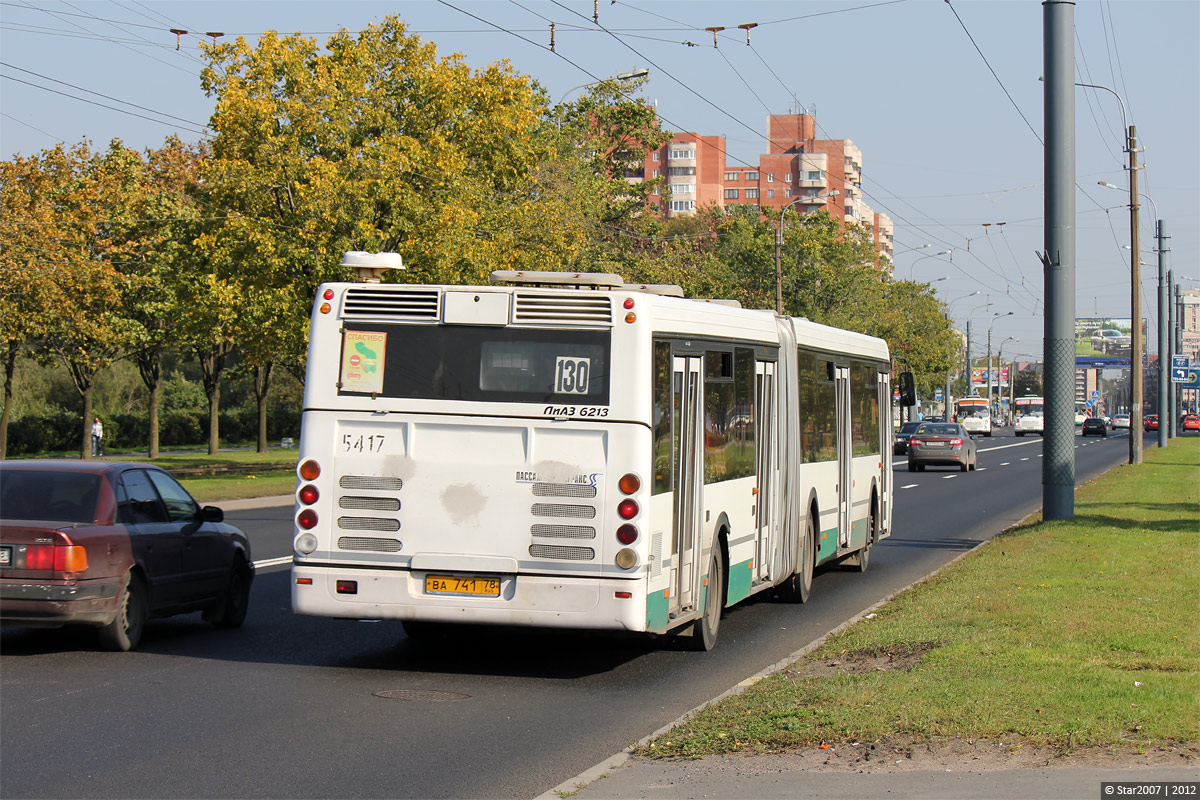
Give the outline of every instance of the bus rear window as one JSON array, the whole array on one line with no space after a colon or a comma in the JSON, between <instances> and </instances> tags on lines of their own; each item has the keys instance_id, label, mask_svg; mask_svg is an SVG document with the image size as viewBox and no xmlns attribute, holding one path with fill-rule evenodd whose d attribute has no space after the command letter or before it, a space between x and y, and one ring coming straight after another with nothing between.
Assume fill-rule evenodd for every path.
<instances>
[{"instance_id":1,"label":"bus rear window","mask_svg":"<svg viewBox=\"0 0 1200 800\"><path fill-rule=\"evenodd\" d=\"M543 330L465 326L407 326L359 324L343 332L339 394L345 396L379 396L400 398L492 402L568 403L590 405L608 405L610 338L609 331Z\"/></svg>"}]
</instances>

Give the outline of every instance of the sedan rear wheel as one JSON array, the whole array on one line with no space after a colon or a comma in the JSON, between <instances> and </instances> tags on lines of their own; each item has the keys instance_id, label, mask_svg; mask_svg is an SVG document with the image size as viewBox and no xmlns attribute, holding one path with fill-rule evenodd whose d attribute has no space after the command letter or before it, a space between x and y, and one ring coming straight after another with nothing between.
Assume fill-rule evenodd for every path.
<instances>
[{"instance_id":1,"label":"sedan rear wheel","mask_svg":"<svg viewBox=\"0 0 1200 800\"><path fill-rule=\"evenodd\" d=\"M252 575L251 571L243 556L236 554L225 595L219 603L204 612L204 619L219 628L237 628L242 626L247 613Z\"/></svg>"},{"instance_id":2,"label":"sedan rear wheel","mask_svg":"<svg viewBox=\"0 0 1200 800\"><path fill-rule=\"evenodd\" d=\"M98 634L100 643L103 648L110 651L124 652L134 649L140 641L148 615L144 586L139 576L131 572L126 574L123 586L119 594L117 613L109 624L99 629Z\"/></svg>"}]
</instances>

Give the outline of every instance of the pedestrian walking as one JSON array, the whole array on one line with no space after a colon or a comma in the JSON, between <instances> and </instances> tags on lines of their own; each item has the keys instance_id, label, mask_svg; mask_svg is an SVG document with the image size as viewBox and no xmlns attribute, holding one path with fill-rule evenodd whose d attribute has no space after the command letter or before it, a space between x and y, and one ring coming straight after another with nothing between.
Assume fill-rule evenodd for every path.
<instances>
[{"instance_id":1,"label":"pedestrian walking","mask_svg":"<svg viewBox=\"0 0 1200 800\"><path fill-rule=\"evenodd\" d=\"M92 453L93 457L99 457L103 455L102 449L103 427L99 417L95 417L91 430L92 440Z\"/></svg>"}]
</instances>

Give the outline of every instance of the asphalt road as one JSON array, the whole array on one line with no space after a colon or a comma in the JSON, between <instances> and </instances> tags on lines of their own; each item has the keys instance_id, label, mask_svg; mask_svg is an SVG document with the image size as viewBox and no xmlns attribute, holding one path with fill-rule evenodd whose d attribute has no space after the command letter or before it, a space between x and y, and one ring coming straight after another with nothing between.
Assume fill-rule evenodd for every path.
<instances>
[{"instance_id":1,"label":"asphalt road","mask_svg":"<svg viewBox=\"0 0 1200 800\"><path fill-rule=\"evenodd\" d=\"M812 602L798 607L756 598L727 612L715 651L696 654L668 641L541 631L476 631L441 643L410 643L397 623L340 621L291 615L287 561L292 539L291 507L228 512L227 519L249 533L258 571L246 625L237 631L215 631L196 614L150 623L138 652L123 654L101 652L90 630L0 630L0 793L1 797L532 797L564 781L765 667L789 655L863 609L1028 515L1041 505L1041 438L1000 435L979 440L979 470L971 474L941 467L910 474L897 456L894 535L873 550L869 572L857 575L836 567L817 571ZM1076 439L1076 475L1081 482L1128 458L1128 437L1124 431L1102 438Z\"/></svg>"}]
</instances>

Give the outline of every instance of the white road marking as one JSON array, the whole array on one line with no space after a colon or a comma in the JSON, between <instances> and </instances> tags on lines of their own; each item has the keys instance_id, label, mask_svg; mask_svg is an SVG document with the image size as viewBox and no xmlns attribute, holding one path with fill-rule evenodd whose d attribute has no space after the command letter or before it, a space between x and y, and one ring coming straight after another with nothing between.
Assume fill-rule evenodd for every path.
<instances>
[{"instance_id":1,"label":"white road marking","mask_svg":"<svg viewBox=\"0 0 1200 800\"><path fill-rule=\"evenodd\" d=\"M1024 461L1028 461L1030 459L1027 457L1025 458L1021 458L1020 460L1024 462Z\"/></svg>"},{"instance_id":2,"label":"white road marking","mask_svg":"<svg viewBox=\"0 0 1200 800\"><path fill-rule=\"evenodd\" d=\"M256 569L291 563L293 560L293 555L289 555L270 559L266 559L253 562Z\"/></svg>"},{"instance_id":3,"label":"white road marking","mask_svg":"<svg viewBox=\"0 0 1200 800\"><path fill-rule=\"evenodd\" d=\"M976 467L975 471L978 472L987 471L987 468L982 468Z\"/></svg>"},{"instance_id":4,"label":"white road marking","mask_svg":"<svg viewBox=\"0 0 1200 800\"><path fill-rule=\"evenodd\" d=\"M1011 462L1003 462L999 465L1002 466L1007 466L1011 464Z\"/></svg>"},{"instance_id":5,"label":"white road marking","mask_svg":"<svg viewBox=\"0 0 1200 800\"><path fill-rule=\"evenodd\" d=\"M952 474L944 476L943 475L943 479L952 479L957 477L957 474Z\"/></svg>"},{"instance_id":6,"label":"white road marking","mask_svg":"<svg viewBox=\"0 0 1200 800\"><path fill-rule=\"evenodd\" d=\"M915 488L919 486L919 484L909 484L907 485L902 486L899 488L904 489Z\"/></svg>"}]
</instances>

